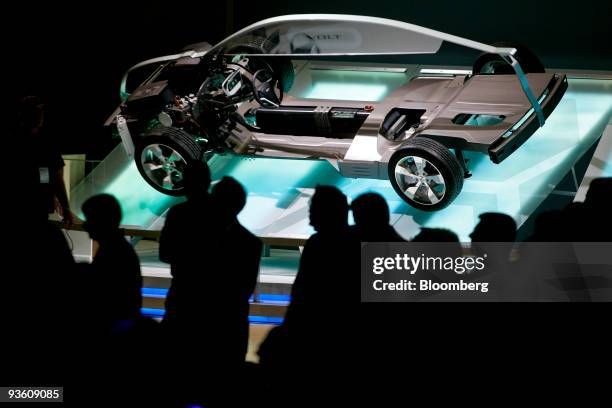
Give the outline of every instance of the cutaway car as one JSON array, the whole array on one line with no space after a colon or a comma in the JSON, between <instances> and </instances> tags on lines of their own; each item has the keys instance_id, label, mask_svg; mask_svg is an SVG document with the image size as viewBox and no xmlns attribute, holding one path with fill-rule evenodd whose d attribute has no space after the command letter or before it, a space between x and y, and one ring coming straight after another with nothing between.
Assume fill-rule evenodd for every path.
<instances>
[{"instance_id":1,"label":"cutaway car","mask_svg":"<svg viewBox=\"0 0 612 408\"><path fill-rule=\"evenodd\" d=\"M185 194L182 179L185 166L192 160L207 160L217 152L256 156L327 159L346 177L388 179L399 196L413 207L427 211L439 210L450 204L460 192L465 178L470 175L463 153L468 150L486 153L494 163L500 163L515 151L545 122L567 89L567 80L564 74L546 72L538 58L526 48L509 44L488 45L407 23L375 17L318 14L275 17L251 25L213 46L202 42L177 54L148 60L134 66L124 76L121 86L122 103L106 123L116 125L127 151L133 155L140 173L151 186L166 194L177 196ZM294 60L355 56L435 53L445 41L481 51L471 71L446 75L418 74L378 101L342 100L302 98L290 94L295 77ZM131 93L127 93L128 74L145 66L153 66L153 73Z\"/></svg>"}]
</instances>

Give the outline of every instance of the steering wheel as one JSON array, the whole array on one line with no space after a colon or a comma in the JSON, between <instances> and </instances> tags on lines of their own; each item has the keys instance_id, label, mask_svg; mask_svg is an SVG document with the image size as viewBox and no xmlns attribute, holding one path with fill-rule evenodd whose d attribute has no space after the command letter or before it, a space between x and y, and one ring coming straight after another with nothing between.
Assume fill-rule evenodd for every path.
<instances>
[{"instance_id":1,"label":"steering wheel","mask_svg":"<svg viewBox=\"0 0 612 408\"><path fill-rule=\"evenodd\" d=\"M261 106L271 108L280 106L283 96L282 88L278 87L279 80L274 76L270 70L264 68L257 71L253 74L252 81L253 94L256 100ZM279 95L276 94L275 89L279 89ZM265 78L264 74L267 74L268 78ZM263 77L261 80L258 78Z\"/></svg>"}]
</instances>

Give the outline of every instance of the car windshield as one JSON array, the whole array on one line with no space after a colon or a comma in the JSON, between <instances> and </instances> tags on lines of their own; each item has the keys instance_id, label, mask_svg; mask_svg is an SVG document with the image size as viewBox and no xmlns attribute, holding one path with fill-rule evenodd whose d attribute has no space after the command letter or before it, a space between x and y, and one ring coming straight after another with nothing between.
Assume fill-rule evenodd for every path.
<instances>
[{"instance_id":1,"label":"car windshield","mask_svg":"<svg viewBox=\"0 0 612 408\"><path fill-rule=\"evenodd\" d=\"M431 35L435 31L414 25L397 21L373 17L357 16L315 14L313 15L296 15L271 18L252 25L238 32L215 46L212 51L228 54L305 56L310 55L330 56L355 55L425 54L438 52L443 40Z\"/></svg>"}]
</instances>

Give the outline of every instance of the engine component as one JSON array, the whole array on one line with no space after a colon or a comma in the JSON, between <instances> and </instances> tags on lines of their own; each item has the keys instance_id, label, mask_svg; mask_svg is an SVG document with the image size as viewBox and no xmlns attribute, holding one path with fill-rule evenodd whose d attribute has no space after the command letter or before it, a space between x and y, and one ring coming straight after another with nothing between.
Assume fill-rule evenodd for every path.
<instances>
[{"instance_id":1,"label":"engine component","mask_svg":"<svg viewBox=\"0 0 612 408\"><path fill-rule=\"evenodd\" d=\"M386 116L380 128L379 133L386 138L393 141L398 140L407 132L407 136L412 135L417 127L420 125L421 118L426 111L423 109L406 109L394 108Z\"/></svg>"},{"instance_id":2,"label":"engine component","mask_svg":"<svg viewBox=\"0 0 612 408\"><path fill-rule=\"evenodd\" d=\"M130 96L126 102L129 115L145 115L151 112L158 112L165 106L173 101L173 94L168 85L168 81L159 81L143 85L136 89Z\"/></svg>"},{"instance_id":3,"label":"engine component","mask_svg":"<svg viewBox=\"0 0 612 408\"><path fill-rule=\"evenodd\" d=\"M163 111L158 115L158 119L160 123L164 126L169 127L171 127L173 123L172 118L167 112Z\"/></svg>"}]
</instances>

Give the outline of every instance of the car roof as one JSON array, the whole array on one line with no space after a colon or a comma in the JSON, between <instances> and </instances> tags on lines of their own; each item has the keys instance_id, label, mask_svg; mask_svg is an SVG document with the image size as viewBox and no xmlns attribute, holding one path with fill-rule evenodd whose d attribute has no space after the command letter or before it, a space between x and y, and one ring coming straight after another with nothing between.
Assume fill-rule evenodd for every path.
<instances>
[{"instance_id":1,"label":"car roof","mask_svg":"<svg viewBox=\"0 0 612 408\"><path fill-rule=\"evenodd\" d=\"M273 17L260 21L242 29L226 38L207 51L200 53L221 53L232 54L233 50L240 49L240 54L253 55L321 56L390 55L421 54L436 53L445 41L481 51L503 55L511 52L512 48L501 48L409 23L383 18L355 15L333 14L298 14Z\"/></svg>"}]
</instances>

